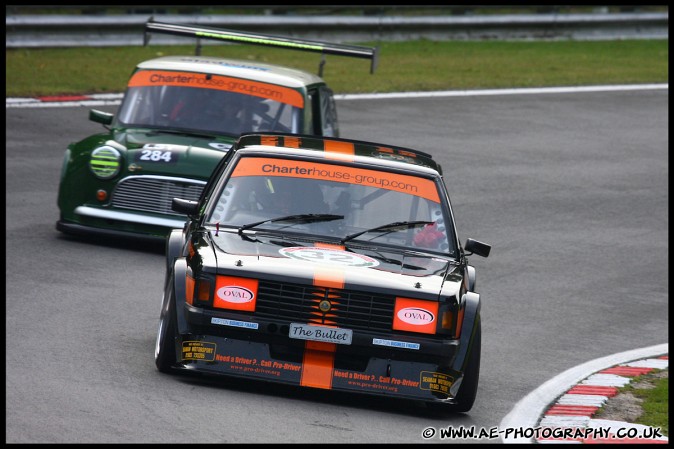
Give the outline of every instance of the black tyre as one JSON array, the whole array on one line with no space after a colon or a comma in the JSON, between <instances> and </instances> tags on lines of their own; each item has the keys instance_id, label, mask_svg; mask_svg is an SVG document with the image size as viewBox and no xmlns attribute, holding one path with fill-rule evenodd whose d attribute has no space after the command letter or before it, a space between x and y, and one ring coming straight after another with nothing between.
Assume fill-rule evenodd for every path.
<instances>
[{"instance_id":1,"label":"black tyre","mask_svg":"<svg viewBox=\"0 0 674 449\"><path fill-rule=\"evenodd\" d=\"M481 349L481 321L478 316L477 325L471 350L468 356L468 363L461 386L457 395L455 404L433 403L427 403L428 407L433 410L454 413L461 413L468 412L473 406L476 398L479 378Z\"/></svg>"},{"instance_id":2,"label":"black tyre","mask_svg":"<svg viewBox=\"0 0 674 449\"><path fill-rule=\"evenodd\" d=\"M165 293L169 297L166 306L162 308L157 335L155 350L155 362L157 369L161 372L167 373L171 372L173 367L176 363L176 337L177 321L175 307L176 301L173 286L173 280L171 277Z\"/></svg>"}]
</instances>

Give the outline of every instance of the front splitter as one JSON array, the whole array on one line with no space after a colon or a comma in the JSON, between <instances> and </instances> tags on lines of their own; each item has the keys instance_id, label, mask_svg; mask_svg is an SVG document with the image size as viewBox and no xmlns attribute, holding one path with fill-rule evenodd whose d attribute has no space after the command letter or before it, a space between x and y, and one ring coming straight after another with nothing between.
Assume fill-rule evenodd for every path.
<instances>
[{"instance_id":1,"label":"front splitter","mask_svg":"<svg viewBox=\"0 0 674 449\"><path fill-rule=\"evenodd\" d=\"M272 356L268 343L247 341L215 336L189 335L178 342L179 358L179 367L192 371L248 378L306 387L371 394L434 402L451 400L450 389L458 377L457 373L451 373L436 364L386 359L370 357L363 371L340 367L340 355L334 343L306 341L297 361L287 360Z\"/></svg>"}]
</instances>

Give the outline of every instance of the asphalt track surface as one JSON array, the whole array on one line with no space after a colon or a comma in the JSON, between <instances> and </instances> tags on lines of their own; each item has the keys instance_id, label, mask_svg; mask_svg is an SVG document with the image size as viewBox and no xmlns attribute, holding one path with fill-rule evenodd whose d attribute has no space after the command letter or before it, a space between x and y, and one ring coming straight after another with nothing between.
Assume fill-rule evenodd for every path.
<instances>
[{"instance_id":1,"label":"asphalt track surface","mask_svg":"<svg viewBox=\"0 0 674 449\"><path fill-rule=\"evenodd\" d=\"M343 99L338 101L342 136L412 147L433 154L443 167L462 242L469 236L493 245L490 258L470 258L477 271L477 290L482 295L483 345L480 385L475 406L468 414L436 416L417 403L269 385L256 382L167 376L154 369L153 352L163 284L163 248L122 244L116 241L75 239L62 236L53 228L58 216L56 196L63 153L68 143L102 129L87 119L87 107L6 108L6 443L502 443L500 438L488 440L424 440L423 429L454 427L496 428L518 402L537 387L573 367L613 354L668 342L668 89L649 90L415 98Z\"/></svg>"}]
</instances>

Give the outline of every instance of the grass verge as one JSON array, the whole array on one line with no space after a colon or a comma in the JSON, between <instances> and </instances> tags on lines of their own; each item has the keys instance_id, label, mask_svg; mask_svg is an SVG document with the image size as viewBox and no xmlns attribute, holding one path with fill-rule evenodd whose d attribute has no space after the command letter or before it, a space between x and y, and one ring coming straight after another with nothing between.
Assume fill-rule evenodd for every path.
<instances>
[{"instance_id":1,"label":"grass verge","mask_svg":"<svg viewBox=\"0 0 674 449\"><path fill-rule=\"evenodd\" d=\"M668 387L668 377L656 378L653 375L649 376L641 376L645 379L639 379L639 385L643 382L649 387L643 388L627 387L632 389L632 393L643 400L642 407L643 413L636 421L636 423L661 428L664 435L668 435L668 404L669 400Z\"/></svg>"},{"instance_id":2,"label":"grass verge","mask_svg":"<svg viewBox=\"0 0 674 449\"><path fill-rule=\"evenodd\" d=\"M609 398L608 402L595 414L594 418L639 424L655 428L660 428L663 435L668 436L668 370L655 370L647 374L633 378L629 384L621 388L616 396Z\"/></svg>"},{"instance_id":3,"label":"grass verge","mask_svg":"<svg viewBox=\"0 0 674 449\"><path fill-rule=\"evenodd\" d=\"M484 42L419 40L402 42L369 42L362 45L379 46L379 64L374 74L369 74L370 62L362 59L327 55L323 77L337 94L536 87L620 84L668 83L668 40L576 41L490 41ZM135 65L144 60L164 55L194 55L194 46L150 46L144 47L93 47L49 49L6 49L6 96L11 97L122 92ZM252 61L270 62L318 73L319 54L244 45L204 45L201 53L206 56L220 56Z\"/></svg>"}]
</instances>

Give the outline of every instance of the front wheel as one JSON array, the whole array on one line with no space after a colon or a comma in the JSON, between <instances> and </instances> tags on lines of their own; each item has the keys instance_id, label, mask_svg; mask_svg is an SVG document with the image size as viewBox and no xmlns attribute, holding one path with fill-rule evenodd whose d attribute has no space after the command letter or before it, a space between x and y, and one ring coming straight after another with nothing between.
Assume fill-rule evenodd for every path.
<instances>
[{"instance_id":1,"label":"front wheel","mask_svg":"<svg viewBox=\"0 0 674 449\"><path fill-rule=\"evenodd\" d=\"M175 295L173 287L173 278L168 281L169 284L166 289L165 295L168 295L165 307L162 308L155 346L155 363L158 370L164 373L170 373L176 362L176 337L177 321L175 308L176 304Z\"/></svg>"}]
</instances>

